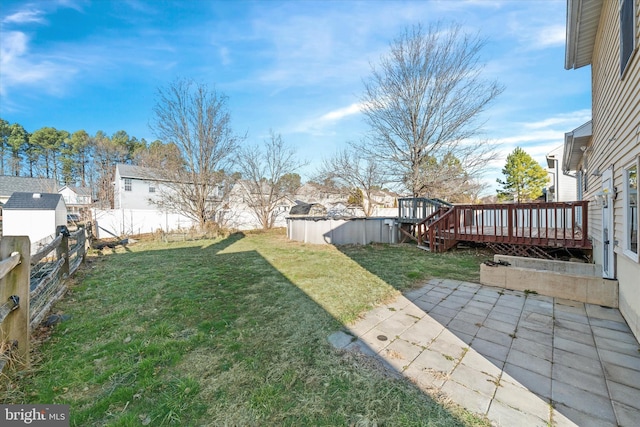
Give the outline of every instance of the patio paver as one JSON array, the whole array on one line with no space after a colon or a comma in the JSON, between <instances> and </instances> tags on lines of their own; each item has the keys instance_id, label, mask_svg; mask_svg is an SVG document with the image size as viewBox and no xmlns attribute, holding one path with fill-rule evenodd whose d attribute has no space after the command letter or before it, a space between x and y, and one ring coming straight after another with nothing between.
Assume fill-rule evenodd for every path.
<instances>
[{"instance_id":1,"label":"patio paver","mask_svg":"<svg viewBox=\"0 0 640 427\"><path fill-rule=\"evenodd\" d=\"M433 279L423 287L409 292L387 305L376 308L349 329L353 342L346 336L333 337L339 348L363 350L382 359L385 365L406 377L427 393L441 393L471 411L485 416L496 426L528 425L587 426L640 426L640 346L617 309L603 307L446 279Z\"/></svg>"}]
</instances>

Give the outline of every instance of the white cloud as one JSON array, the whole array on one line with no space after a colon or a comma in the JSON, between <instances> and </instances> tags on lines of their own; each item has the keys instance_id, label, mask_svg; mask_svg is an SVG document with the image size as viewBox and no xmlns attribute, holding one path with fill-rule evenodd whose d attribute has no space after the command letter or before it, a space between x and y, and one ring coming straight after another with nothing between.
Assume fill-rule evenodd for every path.
<instances>
[{"instance_id":1,"label":"white cloud","mask_svg":"<svg viewBox=\"0 0 640 427\"><path fill-rule=\"evenodd\" d=\"M226 66L230 64L231 62L230 52L228 48L223 46L218 49L218 51L222 65Z\"/></svg>"},{"instance_id":2,"label":"white cloud","mask_svg":"<svg viewBox=\"0 0 640 427\"><path fill-rule=\"evenodd\" d=\"M2 41L0 45L0 95L7 96L9 90L19 86L37 86L42 90L55 95L60 92L61 85L73 77L75 70L71 67L56 63L50 60L45 59L36 62L28 58L28 50L29 38L23 32L13 31L0 34Z\"/></svg>"},{"instance_id":3,"label":"white cloud","mask_svg":"<svg viewBox=\"0 0 640 427\"><path fill-rule=\"evenodd\" d=\"M561 126L566 129L565 132L567 132L584 123L585 123L591 119L591 109L584 109L576 111L557 115L537 122L525 123L524 127L531 129L535 129L546 128L552 126Z\"/></svg>"},{"instance_id":4,"label":"white cloud","mask_svg":"<svg viewBox=\"0 0 640 427\"><path fill-rule=\"evenodd\" d=\"M552 26L543 27L537 30L537 31L533 36L533 44L538 48L543 48L560 46L564 46L566 33L564 25L550 25Z\"/></svg>"},{"instance_id":5,"label":"white cloud","mask_svg":"<svg viewBox=\"0 0 640 427\"><path fill-rule=\"evenodd\" d=\"M321 115L302 121L293 127L289 132L298 133L308 133L317 136L336 135L336 131L328 128L336 126L338 122L346 118L360 113L362 108L362 103L353 103L347 106L335 109Z\"/></svg>"},{"instance_id":6,"label":"white cloud","mask_svg":"<svg viewBox=\"0 0 640 427\"><path fill-rule=\"evenodd\" d=\"M321 116L318 120L320 122L330 122L337 121L349 116L360 113L362 109L362 103L353 103L351 105L331 111Z\"/></svg>"},{"instance_id":7,"label":"white cloud","mask_svg":"<svg viewBox=\"0 0 640 427\"><path fill-rule=\"evenodd\" d=\"M43 16L44 12L40 10L23 10L15 13L4 18L2 21L5 24L11 23L12 24L41 23L46 22Z\"/></svg>"}]
</instances>

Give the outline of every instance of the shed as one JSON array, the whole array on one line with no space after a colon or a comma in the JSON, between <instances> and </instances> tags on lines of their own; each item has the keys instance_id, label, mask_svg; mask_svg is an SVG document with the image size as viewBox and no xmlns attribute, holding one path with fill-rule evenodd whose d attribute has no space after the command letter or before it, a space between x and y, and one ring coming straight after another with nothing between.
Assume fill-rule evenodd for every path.
<instances>
[{"instance_id":1,"label":"shed","mask_svg":"<svg viewBox=\"0 0 640 427\"><path fill-rule=\"evenodd\" d=\"M303 203L299 202L290 209L289 216L325 216L327 213L326 209L323 205L316 203Z\"/></svg>"},{"instance_id":2,"label":"shed","mask_svg":"<svg viewBox=\"0 0 640 427\"><path fill-rule=\"evenodd\" d=\"M30 236L32 250L40 244L45 244L55 236L57 226L66 225L67 209L62 195L49 193L38 193L14 192L3 207L3 236Z\"/></svg>"}]
</instances>

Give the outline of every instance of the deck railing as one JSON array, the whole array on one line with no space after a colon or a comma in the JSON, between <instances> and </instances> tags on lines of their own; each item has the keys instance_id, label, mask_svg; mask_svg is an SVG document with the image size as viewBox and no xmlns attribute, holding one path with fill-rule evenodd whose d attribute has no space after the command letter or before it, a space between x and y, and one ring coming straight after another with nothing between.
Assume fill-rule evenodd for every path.
<instances>
[{"instance_id":1,"label":"deck railing","mask_svg":"<svg viewBox=\"0 0 640 427\"><path fill-rule=\"evenodd\" d=\"M458 241L516 244L545 247L592 248L588 236L588 201L571 202L500 204L468 205L457 205L430 224L426 224L426 230L418 231L422 239L428 239L431 250L438 252L446 251Z\"/></svg>"},{"instance_id":2,"label":"deck railing","mask_svg":"<svg viewBox=\"0 0 640 427\"><path fill-rule=\"evenodd\" d=\"M401 222L417 223L429 217L439 210L442 207L450 207L452 205L439 199L433 199L421 197L416 198L398 198L398 217Z\"/></svg>"}]
</instances>

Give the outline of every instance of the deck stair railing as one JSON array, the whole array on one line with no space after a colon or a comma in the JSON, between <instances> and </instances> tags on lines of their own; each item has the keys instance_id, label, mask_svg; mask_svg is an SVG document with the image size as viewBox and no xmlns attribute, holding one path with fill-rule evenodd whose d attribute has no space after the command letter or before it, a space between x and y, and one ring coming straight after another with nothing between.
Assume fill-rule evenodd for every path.
<instances>
[{"instance_id":1,"label":"deck stair railing","mask_svg":"<svg viewBox=\"0 0 640 427\"><path fill-rule=\"evenodd\" d=\"M436 199L421 197L414 198L398 198L398 218L401 223L416 223L421 221L432 215L442 207L451 207L451 204L440 199Z\"/></svg>"},{"instance_id":2,"label":"deck stair railing","mask_svg":"<svg viewBox=\"0 0 640 427\"><path fill-rule=\"evenodd\" d=\"M448 235L443 228L452 226L447 218L451 217L454 207L441 206L440 208L435 211L416 225L416 235L419 246L425 249L434 248L444 243L448 236Z\"/></svg>"}]
</instances>

